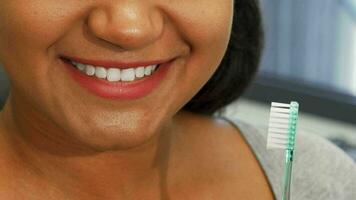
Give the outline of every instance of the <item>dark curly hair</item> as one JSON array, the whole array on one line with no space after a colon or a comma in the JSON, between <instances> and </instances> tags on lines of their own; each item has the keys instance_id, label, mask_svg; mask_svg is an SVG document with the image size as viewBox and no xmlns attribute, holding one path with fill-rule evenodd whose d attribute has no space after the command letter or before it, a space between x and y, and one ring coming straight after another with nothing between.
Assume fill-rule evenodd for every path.
<instances>
[{"instance_id":1,"label":"dark curly hair","mask_svg":"<svg viewBox=\"0 0 356 200\"><path fill-rule=\"evenodd\" d=\"M260 12L258 0L234 0L234 6L233 21L230 39L227 50L216 72L202 88L183 108L184 110L206 115L212 115L240 97L247 87L255 75L259 65L263 44L263 35L261 14Z\"/></svg>"}]
</instances>

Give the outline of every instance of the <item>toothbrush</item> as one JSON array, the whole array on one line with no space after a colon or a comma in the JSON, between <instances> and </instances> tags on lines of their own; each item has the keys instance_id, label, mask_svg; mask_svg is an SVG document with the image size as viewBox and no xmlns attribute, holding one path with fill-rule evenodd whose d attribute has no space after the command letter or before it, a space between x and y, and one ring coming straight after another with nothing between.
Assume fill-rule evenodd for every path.
<instances>
[{"instance_id":1,"label":"toothbrush","mask_svg":"<svg viewBox=\"0 0 356 200\"><path fill-rule=\"evenodd\" d=\"M299 104L293 100L290 104L281 103L273 102L271 104L270 116L268 129L267 144L267 149L285 149L285 171L283 183L283 187L282 200L290 200L290 188L292 175L292 171L293 157L295 141L296 131L298 116Z\"/></svg>"}]
</instances>

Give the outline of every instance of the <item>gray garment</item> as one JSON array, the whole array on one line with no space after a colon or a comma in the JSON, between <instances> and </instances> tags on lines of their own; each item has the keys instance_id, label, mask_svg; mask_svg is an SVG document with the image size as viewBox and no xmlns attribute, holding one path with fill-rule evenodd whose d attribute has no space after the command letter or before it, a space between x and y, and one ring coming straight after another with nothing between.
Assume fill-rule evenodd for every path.
<instances>
[{"instance_id":1,"label":"gray garment","mask_svg":"<svg viewBox=\"0 0 356 200\"><path fill-rule=\"evenodd\" d=\"M297 130L295 153L292 175L291 196L291 200L356 200L356 166L353 160L339 148L327 140L317 135L307 133ZM284 172L284 150L278 149L266 150L266 145L267 127L260 129L254 127L238 119L227 118L223 117L225 119L238 129L249 145L260 163L269 182L276 199L281 200L282 190L282 183Z\"/></svg>"}]
</instances>

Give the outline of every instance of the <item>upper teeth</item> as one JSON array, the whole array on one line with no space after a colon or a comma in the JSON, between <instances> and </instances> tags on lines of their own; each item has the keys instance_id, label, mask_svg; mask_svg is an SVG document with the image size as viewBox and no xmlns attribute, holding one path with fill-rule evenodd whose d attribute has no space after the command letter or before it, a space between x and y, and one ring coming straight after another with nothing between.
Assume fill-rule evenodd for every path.
<instances>
[{"instance_id":1,"label":"upper teeth","mask_svg":"<svg viewBox=\"0 0 356 200\"><path fill-rule=\"evenodd\" d=\"M137 78L142 78L142 77L151 75L155 70L158 65L157 64L153 65L146 66L142 66L134 68L121 69L115 68L105 68L101 66L98 66L88 65L71 61L72 64L76 66L76 68L83 72L85 74L89 76L95 76L102 79L105 79L111 82L120 81L133 81Z\"/></svg>"}]
</instances>

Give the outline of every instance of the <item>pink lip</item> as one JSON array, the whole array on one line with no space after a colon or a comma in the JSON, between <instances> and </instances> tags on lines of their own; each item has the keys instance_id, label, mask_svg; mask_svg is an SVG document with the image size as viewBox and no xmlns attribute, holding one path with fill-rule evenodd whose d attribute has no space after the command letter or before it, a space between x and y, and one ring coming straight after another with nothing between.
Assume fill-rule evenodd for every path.
<instances>
[{"instance_id":1,"label":"pink lip","mask_svg":"<svg viewBox=\"0 0 356 200\"><path fill-rule=\"evenodd\" d=\"M135 67L146 66L159 64L168 62L171 59L161 60L157 60L141 62L122 62L103 60L92 60L75 57L63 56L61 56L63 59L70 60L75 62L84 64L89 65L97 66L101 66L105 68L116 68L123 69Z\"/></svg>"},{"instance_id":2,"label":"pink lip","mask_svg":"<svg viewBox=\"0 0 356 200\"><path fill-rule=\"evenodd\" d=\"M67 60L61 59L72 78L76 82L81 86L93 94L101 97L106 98L118 100L131 100L144 97L154 91L154 89L158 87L162 81L166 76L174 59L159 65L155 72L151 75L135 81L129 82L117 81L119 82L110 82L106 80L98 78L94 76L88 76L76 68ZM94 64L94 62L90 62L90 64L99 66L108 67L115 66L119 66L123 63L111 62L103 62L101 61ZM131 63L131 65L138 66L146 66L147 62L145 63ZM75 59L82 64L87 63L81 60L83 59ZM125 67L126 67L128 63L124 63ZM147 64L150 65L150 63Z\"/></svg>"}]
</instances>

